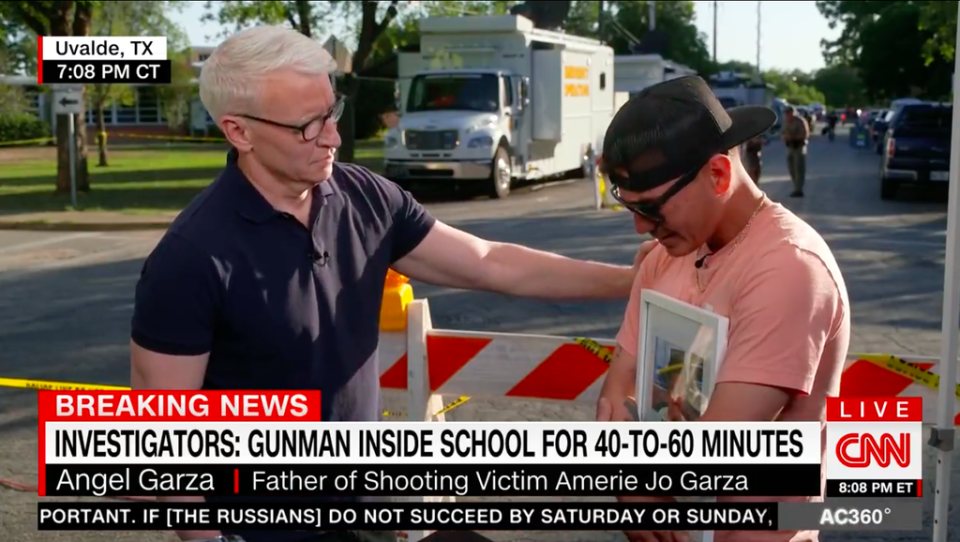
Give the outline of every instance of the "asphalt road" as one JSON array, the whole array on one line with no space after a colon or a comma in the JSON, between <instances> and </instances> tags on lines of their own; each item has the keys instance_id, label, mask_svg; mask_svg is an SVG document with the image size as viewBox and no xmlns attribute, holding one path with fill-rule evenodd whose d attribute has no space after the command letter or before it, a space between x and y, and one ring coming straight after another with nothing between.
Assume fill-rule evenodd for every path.
<instances>
[{"instance_id":1,"label":"asphalt road","mask_svg":"<svg viewBox=\"0 0 960 542\"><path fill-rule=\"evenodd\" d=\"M830 243L842 267L853 304L853 350L938 356L946 217L946 191L904 191L897 202L880 201L876 154L848 147L844 133L833 144L819 137L812 142L808 164L807 198L790 200L783 148L776 142L765 150L764 190L813 224ZM125 385L128 381L127 344L133 290L142 262L160 236L159 232L113 233L53 233L0 231L0 376ZM438 218L482 237L525 244L574 257L628 264L639 244L628 213L592 210L591 186L579 181L536 189L523 189L504 201L483 200L427 203ZM558 303L516 299L492 294L458 291L414 284L417 297L429 297L434 327L493 331L613 337L618 327L626 301L598 303ZM0 477L33 484L36 476L36 398L30 392L4 390L0 392ZM0 489L0 540L145 541L173 540L162 534L36 533L36 494ZM590 419L589 408L552 403L475 400L454 411L450 418L483 420ZM934 461L928 453L925 459L925 531L892 533L829 533L821 538L832 541L918 541L931 539ZM523 540L620 540L619 534L524 535ZM960 513L951 510L951 538L960 540ZM957 475L951 484L954 501L960 497ZM402 406L402 398L387 394L386 403ZM517 532L495 538L519 540Z\"/></svg>"}]
</instances>

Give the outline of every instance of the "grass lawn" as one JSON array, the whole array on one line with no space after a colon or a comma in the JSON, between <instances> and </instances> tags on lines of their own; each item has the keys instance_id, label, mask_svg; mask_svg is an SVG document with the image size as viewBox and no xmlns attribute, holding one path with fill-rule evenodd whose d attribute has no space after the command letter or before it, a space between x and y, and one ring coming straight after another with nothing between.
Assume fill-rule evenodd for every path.
<instances>
[{"instance_id":1,"label":"grass lawn","mask_svg":"<svg viewBox=\"0 0 960 542\"><path fill-rule=\"evenodd\" d=\"M110 166L104 168L96 167L96 146L88 149L91 192L77 194L79 210L102 211L116 211L135 214L149 214L183 209L205 186L212 182L225 164L225 148L215 145L193 146L189 145L117 146L110 149ZM53 149L36 149L42 153L18 153L16 158L3 155L16 150L0 151L0 214L13 214L73 210L70 205L70 194L55 194L56 164ZM382 140L365 140L357 143L356 162L375 171L380 171L382 164Z\"/></svg>"}]
</instances>

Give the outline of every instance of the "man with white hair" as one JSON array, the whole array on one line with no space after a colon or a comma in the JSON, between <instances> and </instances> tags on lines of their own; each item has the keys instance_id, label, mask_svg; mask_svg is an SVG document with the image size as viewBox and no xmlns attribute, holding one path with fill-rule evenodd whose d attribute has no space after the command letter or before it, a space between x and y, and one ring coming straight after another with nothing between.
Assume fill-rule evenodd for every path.
<instances>
[{"instance_id":1,"label":"man with white hair","mask_svg":"<svg viewBox=\"0 0 960 542\"><path fill-rule=\"evenodd\" d=\"M320 389L323 421L374 421L380 418L378 348L380 306L388 267L430 284L538 298L567 299L627 299L643 252L639 251L633 267L579 261L517 245L483 240L437 221L416 200L393 183L361 167L333 161L340 141L336 126L344 107L331 85L332 59L318 43L294 31L275 27L259 27L240 32L221 44L205 63L200 78L200 97L231 145L224 171L178 217L145 262L137 288L131 336L131 386L136 389ZM385 533L323 533L238 531L247 542L390 540L394 535ZM211 532L179 533L185 540L219 535Z\"/></svg>"}]
</instances>

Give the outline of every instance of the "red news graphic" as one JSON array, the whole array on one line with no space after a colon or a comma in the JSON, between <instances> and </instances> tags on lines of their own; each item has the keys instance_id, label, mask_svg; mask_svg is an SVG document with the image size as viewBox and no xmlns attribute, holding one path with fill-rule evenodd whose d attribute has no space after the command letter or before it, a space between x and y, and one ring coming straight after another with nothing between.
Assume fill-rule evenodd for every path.
<instances>
[{"instance_id":1,"label":"red news graphic","mask_svg":"<svg viewBox=\"0 0 960 542\"><path fill-rule=\"evenodd\" d=\"M38 390L38 460L39 464L38 489L39 496L45 496L45 483L46 423L51 422L309 422L321 421L320 391L314 390L292 392L282 391L231 392L227 391L66 391Z\"/></svg>"},{"instance_id":2,"label":"red news graphic","mask_svg":"<svg viewBox=\"0 0 960 542\"><path fill-rule=\"evenodd\" d=\"M827 497L863 497L922 496L922 398L916 397L827 398Z\"/></svg>"}]
</instances>

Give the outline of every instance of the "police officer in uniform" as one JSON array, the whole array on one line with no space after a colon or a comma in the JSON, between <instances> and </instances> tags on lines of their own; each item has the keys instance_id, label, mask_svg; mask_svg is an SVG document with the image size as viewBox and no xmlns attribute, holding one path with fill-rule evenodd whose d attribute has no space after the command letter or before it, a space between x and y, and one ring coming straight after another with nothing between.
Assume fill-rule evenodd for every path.
<instances>
[{"instance_id":1,"label":"police officer in uniform","mask_svg":"<svg viewBox=\"0 0 960 542\"><path fill-rule=\"evenodd\" d=\"M803 189L805 178L807 149L810 132L810 128L805 119L797 114L796 107L789 107L786 111L782 139L787 149L788 168L794 188L789 197L804 197Z\"/></svg>"}]
</instances>

